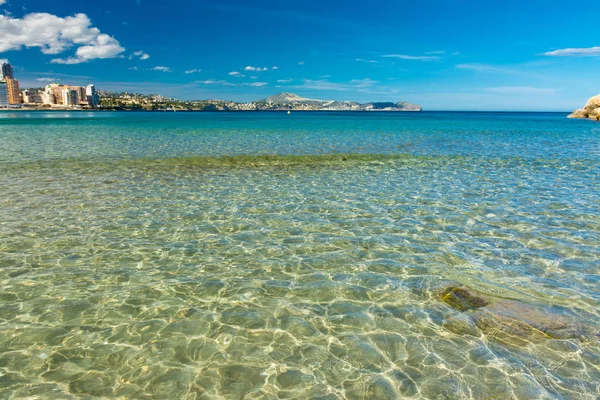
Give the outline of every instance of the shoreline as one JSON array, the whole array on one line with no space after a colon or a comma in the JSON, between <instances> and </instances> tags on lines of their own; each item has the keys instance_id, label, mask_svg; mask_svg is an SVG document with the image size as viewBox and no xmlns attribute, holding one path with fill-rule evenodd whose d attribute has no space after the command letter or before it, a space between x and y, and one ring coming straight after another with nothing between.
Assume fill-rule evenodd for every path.
<instances>
[{"instance_id":1,"label":"shoreline","mask_svg":"<svg viewBox=\"0 0 600 400\"><path fill-rule=\"evenodd\" d=\"M41 112L147 112L154 113L158 112L162 113L166 112L177 113L230 113L267 112L265 113L281 112L285 113L289 111L296 113L297 112L336 112L359 113L418 113L423 111L401 111L379 110L283 110L285 109L277 110L183 110L161 109L152 110L134 109L79 109L57 108L52 109L34 108L26 108L28 109L18 108L13 109L7 108L1 108L0 112L26 112L30 111Z\"/></svg>"},{"instance_id":2,"label":"shoreline","mask_svg":"<svg viewBox=\"0 0 600 400\"><path fill-rule=\"evenodd\" d=\"M131 113L135 112L144 113L287 113L287 111L294 113L354 113L358 114L363 113L378 113L401 114L438 113L477 113L482 114L486 113L501 114L527 113L550 114L570 114L572 111L498 111L490 110L486 111L456 110L432 110L410 111L394 111L374 110L179 110L175 111L171 110L155 110L121 109L68 109L64 108L58 109L27 108L27 109L20 108L16 109L4 108L0 108L0 113L5 112L116 112ZM583 119L581 118L569 118L572 119Z\"/></svg>"}]
</instances>

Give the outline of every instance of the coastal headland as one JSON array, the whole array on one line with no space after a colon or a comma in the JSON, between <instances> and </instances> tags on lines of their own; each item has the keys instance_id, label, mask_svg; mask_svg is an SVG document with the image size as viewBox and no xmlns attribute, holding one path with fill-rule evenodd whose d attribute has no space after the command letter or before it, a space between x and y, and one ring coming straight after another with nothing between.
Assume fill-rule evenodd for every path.
<instances>
[{"instance_id":1,"label":"coastal headland","mask_svg":"<svg viewBox=\"0 0 600 400\"><path fill-rule=\"evenodd\" d=\"M148 95L124 93L101 92L101 101L100 108L106 110L155 110L178 111L313 111L368 111L391 112L415 112L422 111L422 106L406 102L380 102L360 103L352 101L340 101L311 99L302 97L295 94L285 92L256 101L243 103L223 100L206 100L184 101L157 95Z\"/></svg>"},{"instance_id":2,"label":"coastal headland","mask_svg":"<svg viewBox=\"0 0 600 400\"><path fill-rule=\"evenodd\" d=\"M592 119L590 120L600 121L600 94L589 99L584 108L575 111L569 115L569 118Z\"/></svg>"}]
</instances>

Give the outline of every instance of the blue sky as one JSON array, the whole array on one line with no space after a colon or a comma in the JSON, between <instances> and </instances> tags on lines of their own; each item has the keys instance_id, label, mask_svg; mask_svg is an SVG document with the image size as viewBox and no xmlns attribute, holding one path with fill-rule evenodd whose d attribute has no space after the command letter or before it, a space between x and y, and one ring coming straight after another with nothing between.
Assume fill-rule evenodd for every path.
<instances>
[{"instance_id":1,"label":"blue sky","mask_svg":"<svg viewBox=\"0 0 600 400\"><path fill-rule=\"evenodd\" d=\"M481 0L366 1L312 0L295 1L189 0L104 0L95 2L64 0L0 0L0 58L10 61L22 86L42 86L51 81L73 84L95 83L99 89L163 94L183 99L217 98L240 101L257 100L284 90L312 98L362 101L407 101L419 103L429 110L531 110L566 111L581 107L590 96L600 93L600 36L597 32L597 15L586 11L596 6L587 0L575 3L555 0L507 0L502 2Z\"/></svg>"}]
</instances>

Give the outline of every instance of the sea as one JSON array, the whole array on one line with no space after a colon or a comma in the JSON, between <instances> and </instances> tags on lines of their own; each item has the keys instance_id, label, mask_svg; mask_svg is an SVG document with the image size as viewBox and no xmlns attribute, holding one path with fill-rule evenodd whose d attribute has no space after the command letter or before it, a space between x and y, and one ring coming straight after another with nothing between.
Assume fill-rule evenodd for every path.
<instances>
[{"instance_id":1,"label":"sea","mask_svg":"<svg viewBox=\"0 0 600 400\"><path fill-rule=\"evenodd\" d=\"M306 112L223 113L47 112L0 112L0 399L372 399L600 399L600 123L567 119L567 113L505 113L429 112L416 113ZM445 300L453 292L466 306Z\"/></svg>"}]
</instances>

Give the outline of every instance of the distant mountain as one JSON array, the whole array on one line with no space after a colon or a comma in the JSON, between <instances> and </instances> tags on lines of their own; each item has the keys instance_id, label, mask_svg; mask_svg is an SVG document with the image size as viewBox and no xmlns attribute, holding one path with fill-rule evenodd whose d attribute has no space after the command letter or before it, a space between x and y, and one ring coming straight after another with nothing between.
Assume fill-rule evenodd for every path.
<instances>
[{"instance_id":1,"label":"distant mountain","mask_svg":"<svg viewBox=\"0 0 600 400\"><path fill-rule=\"evenodd\" d=\"M390 102L377 102L361 104L357 102L347 101L330 101L304 98L296 94L285 92L268 97L261 102L265 105L261 109L278 110L285 110L338 111L422 111L422 106L406 102L400 102L396 103Z\"/></svg>"},{"instance_id":2,"label":"distant mountain","mask_svg":"<svg viewBox=\"0 0 600 400\"><path fill-rule=\"evenodd\" d=\"M304 98L296 94L286 92L282 92L282 93L272 96L266 98L264 102L273 103L279 103L283 104L286 103L301 102L310 101L312 99Z\"/></svg>"}]
</instances>

